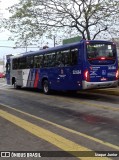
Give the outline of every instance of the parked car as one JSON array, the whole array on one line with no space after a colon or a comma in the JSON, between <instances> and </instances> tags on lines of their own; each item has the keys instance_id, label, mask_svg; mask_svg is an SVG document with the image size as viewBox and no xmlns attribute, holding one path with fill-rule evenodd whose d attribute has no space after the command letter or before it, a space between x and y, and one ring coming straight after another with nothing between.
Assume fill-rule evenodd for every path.
<instances>
[{"instance_id":1,"label":"parked car","mask_svg":"<svg viewBox=\"0 0 119 160\"><path fill-rule=\"evenodd\" d=\"M5 74L4 73L0 73L0 78L5 78Z\"/></svg>"}]
</instances>

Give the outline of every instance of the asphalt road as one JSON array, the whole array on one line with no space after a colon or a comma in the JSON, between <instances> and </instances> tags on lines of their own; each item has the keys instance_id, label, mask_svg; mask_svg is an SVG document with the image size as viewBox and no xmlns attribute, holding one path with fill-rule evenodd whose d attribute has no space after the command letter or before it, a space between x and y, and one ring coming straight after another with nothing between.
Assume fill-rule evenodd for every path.
<instances>
[{"instance_id":1,"label":"asphalt road","mask_svg":"<svg viewBox=\"0 0 119 160\"><path fill-rule=\"evenodd\" d=\"M71 160L80 159L119 159L116 155L117 151L119 151L119 107L118 88L113 89L103 90L94 91L80 92L77 94L66 93L60 92L55 92L51 95L45 95L39 91L28 89L22 89L18 90L14 89L10 86L7 86L3 80L1 80L0 85L0 151L17 151L21 152L26 151L28 152L35 151L41 152L41 159L60 159L64 160L67 159ZM40 159L40 157L35 157L27 158L24 152L24 157L19 159ZM44 153L43 157L46 153L46 157L42 158L42 151L54 151L56 152ZM71 156L67 157L60 151L67 151ZM96 155L97 151L104 151L103 155L99 155ZM106 153L109 153L105 151L110 151L111 156L104 155ZM112 91L118 94L116 95L111 95ZM7 158L10 159L18 159L14 154L14 158ZM53 158L54 154L61 155ZM72 151L77 151L79 152L70 152ZM5 157L0 159L6 159Z\"/></svg>"}]
</instances>

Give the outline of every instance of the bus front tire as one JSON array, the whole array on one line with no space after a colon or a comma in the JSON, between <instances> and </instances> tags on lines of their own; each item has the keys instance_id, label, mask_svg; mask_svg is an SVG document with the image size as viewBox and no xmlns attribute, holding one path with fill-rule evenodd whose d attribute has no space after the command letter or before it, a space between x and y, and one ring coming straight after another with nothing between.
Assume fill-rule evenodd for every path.
<instances>
[{"instance_id":1,"label":"bus front tire","mask_svg":"<svg viewBox=\"0 0 119 160\"><path fill-rule=\"evenodd\" d=\"M48 80L44 80L43 83L43 90L44 94L47 94L47 96L50 92Z\"/></svg>"}]
</instances>

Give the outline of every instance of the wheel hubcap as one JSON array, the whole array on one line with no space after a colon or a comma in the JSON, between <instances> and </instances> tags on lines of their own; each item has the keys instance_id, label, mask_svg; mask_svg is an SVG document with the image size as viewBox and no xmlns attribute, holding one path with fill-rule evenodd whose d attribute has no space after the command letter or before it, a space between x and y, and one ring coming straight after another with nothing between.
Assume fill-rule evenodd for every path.
<instances>
[{"instance_id":1,"label":"wheel hubcap","mask_svg":"<svg viewBox=\"0 0 119 160\"><path fill-rule=\"evenodd\" d=\"M44 90L46 94L48 91L48 84L45 83L44 86Z\"/></svg>"}]
</instances>

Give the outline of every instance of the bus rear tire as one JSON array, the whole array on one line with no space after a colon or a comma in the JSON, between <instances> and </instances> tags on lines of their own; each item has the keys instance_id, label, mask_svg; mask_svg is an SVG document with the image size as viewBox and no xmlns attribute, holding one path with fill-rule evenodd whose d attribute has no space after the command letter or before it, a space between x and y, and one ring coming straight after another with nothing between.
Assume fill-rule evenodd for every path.
<instances>
[{"instance_id":1,"label":"bus rear tire","mask_svg":"<svg viewBox=\"0 0 119 160\"><path fill-rule=\"evenodd\" d=\"M48 80L44 80L43 83L43 93L47 95L51 92L50 91Z\"/></svg>"}]
</instances>

